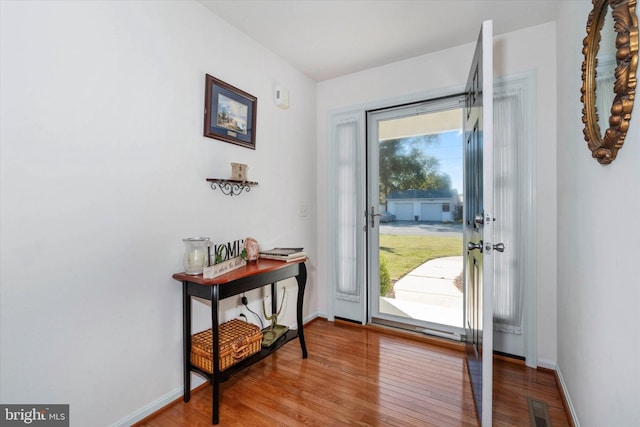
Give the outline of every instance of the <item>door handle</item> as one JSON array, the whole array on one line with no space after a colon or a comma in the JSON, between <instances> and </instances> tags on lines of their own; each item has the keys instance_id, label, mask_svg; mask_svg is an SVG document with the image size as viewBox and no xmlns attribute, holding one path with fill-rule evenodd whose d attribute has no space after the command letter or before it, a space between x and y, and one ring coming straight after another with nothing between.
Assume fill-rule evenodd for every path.
<instances>
[{"instance_id":1,"label":"door handle","mask_svg":"<svg viewBox=\"0 0 640 427\"><path fill-rule=\"evenodd\" d=\"M500 252L504 252L505 247L503 243L499 243L494 245L493 246L493 250Z\"/></svg>"},{"instance_id":2,"label":"door handle","mask_svg":"<svg viewBox=\"0 0 640 427\"><path fill-rule=\"evenodd\" d=\"M372 229L375 225L375 217L377 216L381 216L381 214L375 214L374 212L374 208L375 207L371 206L370 211L371 225Z\"/></svg>"},{"instance_id":3,"label":"door handle","mask_svg":"<svg viewBox=\"0 0 640 427\"><path fill-rule=\"evenodd\" d=\"M483 251L483 244L482 240L477 243L469 242L468 245L468 250L471 251L477 249L482 253Z\"/></svg>"}]
</instances>

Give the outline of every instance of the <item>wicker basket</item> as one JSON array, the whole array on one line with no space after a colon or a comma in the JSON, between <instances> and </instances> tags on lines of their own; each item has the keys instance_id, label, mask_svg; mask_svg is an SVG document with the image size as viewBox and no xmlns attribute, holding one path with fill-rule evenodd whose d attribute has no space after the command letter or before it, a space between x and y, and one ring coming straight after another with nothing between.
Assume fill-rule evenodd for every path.
<instances>
[{"instance_id":1,"label":"wicker basket","mask_svg":"<svg viewBox=\"0 0 640 427\"><path fill-rule=\"evenodd\" d=\"M261 350L262 333L257 326L237 319L234 319L219 325L219 370L222 371ZM212 330L208 329L192 336L191 357L191 363L206 372L213 373L212 358Z\"/></svg>"}]
</instances>

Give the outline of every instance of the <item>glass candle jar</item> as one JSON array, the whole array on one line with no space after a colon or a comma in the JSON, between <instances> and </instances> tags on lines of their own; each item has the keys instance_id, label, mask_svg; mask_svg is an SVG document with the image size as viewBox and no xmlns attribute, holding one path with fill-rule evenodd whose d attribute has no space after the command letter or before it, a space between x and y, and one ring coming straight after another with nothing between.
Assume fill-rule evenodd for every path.
<instances>
[{"instance_id":1,"label":"glass candle jar","mask_svg":"<svg viewBox=\"0 0 640 427\"><path fill-rule=\"evenodd\" d=\"M187 238L183 239L185 246L185 251L183 259L183 263L186 275L197 275L203 273L203 268L208 264L207 261L209 250L208 249L211 245L210 239L207 237L196 237L192 238Z\"/></svg>"}]
</instances>

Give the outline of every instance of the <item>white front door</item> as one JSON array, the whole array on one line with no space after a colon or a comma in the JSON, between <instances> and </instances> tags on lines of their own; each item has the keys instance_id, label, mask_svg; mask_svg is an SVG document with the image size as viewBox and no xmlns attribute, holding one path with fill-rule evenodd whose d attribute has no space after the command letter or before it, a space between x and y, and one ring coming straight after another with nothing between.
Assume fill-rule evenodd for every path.
<instances>
[{"instance_id":1,"label":"white front door","mask_svg":"<svg viewBox=\"0 0 640 427\"><path fill-rule=\"evenodd\" d=\"M491 426L492 420L493 319L493 254L494 250L493 235L493 141L493 86L492 21L484 21L482 27L468 78L466 90L466 105L464 117L465 153L464 227L465 251L465 333L467 345L467 361L477 412L482 426Z\"/></svg>"}]
</instances>

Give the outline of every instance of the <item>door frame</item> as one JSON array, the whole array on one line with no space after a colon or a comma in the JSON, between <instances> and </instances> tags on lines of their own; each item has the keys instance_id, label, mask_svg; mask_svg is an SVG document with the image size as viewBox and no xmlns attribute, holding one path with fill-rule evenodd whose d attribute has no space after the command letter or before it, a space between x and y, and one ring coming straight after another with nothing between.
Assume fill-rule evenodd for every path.
<instances>
[{"instance_id":1,"label":"door frame","mask_svg":"<svg viewBox=\"0 0 640 427\"><path fill-rule=\"evenodd\" d=\"M362 104L332 110L328 112L327 129L328 142L326 152L327 160L327 188L335 188L337 181L332 163L336 152L334 133L335 124L346 118L357 118L359 129L365 129L358 134L364 151L366 140L366 117L367 111L388 108L405 104L415 104L427 99L435 99L445 97L464 92L465 87L461 84L437 89L373 101ZM335 261L334 244L336 240L334 223L336 200L328 194L326 208L326 213L328 220L328 242L325 252L325 257L327 261L327 318L332 322L336 317L341 317L336 311L337 270ZM359 301L363 304L356 311L363 316L359 319L348 319L364 324L368 323L368 297L366 284L360 287ZM362 175L366 177L366 164L364 156L356 166ZM367 271L366 259L357 260L363 264L357 266L358 271ZM367 199L361 207L363 213L367 206ZM367 249L366 242L361 249L364 253Z\"/></svg>"},{"instance_id":2,"label":"door frame","mask_svg":"<svg viewBox=\"0 0 640 427\"><path fill-rule=\"evenodd\" d=\"M528 177L530 181L527 186L529 205L526 212L532 216L526 231L526 238L532 243L526 276L528 280L525 291L524 321L523 326L526 330L525 341L525 362L528 367L538 367L537 354L537 247L536 241L537 233L535 222L537 200L536 199L535 184L537 180L536 169L536 152L535 148L536 132L536 71L525 71L525 72L496 77L493 84L508 84L519 80L523 81L528 95L525 100L525 114L531 118L526 123L531 140L535 143L527 145L531 152L527 156L528 162L526 166L529 171ZM413 104L424 100L451 96L453 94L464 92L465 86L461 84L416 93L382 99L342 108L332 110L328 112L327 133L329 140L327 147L327 158L332 159L331 155L334 150L332 137L333 133L332 125L337 117L351 114L361 116L364 124L367 111L388 108L394 105ZM333 254L331 244L333 237L329 236L325 257L330 261L327 266L329 282L327 288L327 317L330 321L335 319L334 297L336 288L334 279L334 268L332 264ZM332 176L330 162L328 162L327 181L327 188L333 188L335 177ZM334 216L332 199L328 196L327 211L327 219ZM367 308L366 303L361 312L363 313L362 324L367 322ZM366 285L362 297L366 302ZM366 209L366 204L361 209Z\"/></svg>"},{"instance_id":3,"label":"door frame","mask_svg":"<svg viewBox=\"0 0 640 427\"><path fill-rule=\"evenodd\" d=\"M377 144L377 123L384 120L389 120L460 109L460 130L462 130L464 109L464 92L456 92L445 95L410 103L403 103L399 105L388 105L382 108L368 110L366 117L367 139L367 174L366 178L367 188L367 208L374 206L377 214L379 207L379 176L378 172L379 158L379 150L371 145ZM456 340L460 340L464 332L464 294L461 309L461 327L427 321L385 313L380 313L379 304L379 234L380 224L379 217L373 227L370 216L367 223L367 281L366 285L368 292L368 322L397 327L411 331L429 334ZM463 136L460 140L461 157L463 148ZM461 243L461 257L464 251Z\"/></svg>"}]
</instances>

